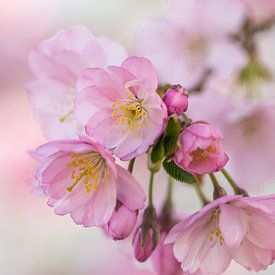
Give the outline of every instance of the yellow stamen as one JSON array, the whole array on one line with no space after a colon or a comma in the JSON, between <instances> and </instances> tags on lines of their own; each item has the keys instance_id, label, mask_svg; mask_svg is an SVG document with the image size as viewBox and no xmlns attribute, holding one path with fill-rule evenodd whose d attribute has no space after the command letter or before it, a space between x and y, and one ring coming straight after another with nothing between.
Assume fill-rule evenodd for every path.
<instances>
[{"instance_id":1,"label":"yellow stamen","mask_svg":"<svg viewBox=\"0 0 275 275\"><path fill-rule=\"evenodd\" d=\"M91 152L82 154L71 153L70 156L73 160L65 165L68 167L73 167L70 178L74 180L73 184L66 189L71 192L76 185L82 180L83 185L84 183L85 190L88 194L92 190L97 190L99 183L104 183L105 179L111 174L105 160L100 153L96 152Z\"/></svg>"},{"instance_id":2,"label":"yellow stamen","mask_svg":"<svg viewBox=\"0 0 275 275\"><path fill-rule=\"evenodd\" d=\"M62 123L69 119L70 116L73 115L74 111L72 110L68 112L68 113L63 116L59 118L59 121Z\"/></svg>"},{"instance_id":3,"label":"yellow stamen","mask_svg":"<svg viewBox=\"0 0 275 275\"><path fill-rule=\"evenodd\" d=\"M202 149L199 147L197 147L197 149L189 153L189 154L193 159L194 160L198 160L207 161L209 158L209 153L211 153L215 154L217 151L216 147L213 145L211 145L206 148L207 149Z\"/></svg>"},{"instance_id":4,"label":"yellow stamen","mask_svg":"<svg viewBox=\"0 0 275 275\"><path fill-rule=\"evenodd\" d=\"M114 109L112 114L112 118L116 119L115 123L113 124L116 126L120 126L122 134L127 132L131 130L134 134L138 134L141 129L144 125L148 123L148 114L144 107L143 101L134 96L129 90L127 99L120 99L112 104L112 108Z\"/></svg>"},{"instance_id":5,"label":"yellow stamen","mask_svg":"<svg viewBox=\"0 0 275 275\"><path fill-rule=\"evenodd\" d=\"M224 242L224 237L223 239L222 233L219 227L219 213L220 215L219 209L214 209L212 213L210 219L210 238L209 238L211 242L214 240L214 237L219 240L220 246L222 246Z\"/></svg>"}]
</instances>

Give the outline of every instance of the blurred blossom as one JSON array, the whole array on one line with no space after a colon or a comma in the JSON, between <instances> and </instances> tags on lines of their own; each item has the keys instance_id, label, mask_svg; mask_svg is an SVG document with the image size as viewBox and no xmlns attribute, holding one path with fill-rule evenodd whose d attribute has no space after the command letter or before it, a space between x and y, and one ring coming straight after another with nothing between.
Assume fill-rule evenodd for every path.
<instances>
[{"instance_id":1,"label":"blurred blossom","mask_svg":"<svg viewBox=\"0 0 275 275\"><path fill-rule=\"evenodd\" d=\"M157 273L157 275L178 275L182 274L181 264L177 261L173 253L173 245L171 244L164 244L164 241L167 235L167 234L163 232L160 237L158 244L155 250L152 255L152 259L154 267Z\"/></svg>"},{"instance_id":2,"label":"blurred blossom","mask_svg":"<svg viewBox=\"0 0 275 275\"><path fill-rule=\"evenodd\" d=\"M36 113L49 139L78 137L76 136L83 131L82 126L77 122L74 112L74 101L76 94L76 82L82 71L91 66L102 67L119 64L126 56L126 53L122 46L106 37L102 37L96 38L86 27L80 26L75 26L59 32L54 36L40 43L37 50L32 51L29 57L30 67L37 78L26 85L30 98L34 105Z\"/></svg>"},{"instance_id":3,"label":"blurred blossom","mask_svg":"<svg viewBox=\"0 0 275 275\"><path fill-rule=\"evenodd\" d=\"M241 1L237 0L210 0L196 1L188 0L184 1L176 0L170 0L170 11L166 17L154 18L146 22L142 29L140 30L137 41L137 52L151 59L158 71L161 83L181 83L188 88L198 85L205 75L210 70L224 77L229 77L231 73L245 64L246 60L246 55L238 44L229 37L238 31L243 23L245 18L245 6Z\"/></svg>"},{"instance_id":4,"label":"blurred blossom","mask_svg":"<svg viewBox=\"0 0 275 275\"><path fill-rule=\"evenodd\" d=\"M268 21L272 19L274 20L275 14L275 1L273 0L242 0L246 5L247 6L247 10L248 16L251 21L253 25L259 25Z\"/></svg>"},{"instance_id":5,"label":"blurred blossom","mask_svg":"<svg viewBox=\"0 0 275 275\"><path fill-rule=\"evenodd\" d=\"M275 160L275 131L275 103L274 99L252 100L244 99L240 101L235 101L227 95L223 95L218 92L221 88L216 87L216 91L213 86L211 91L209 90L199 95L192 95L190 98L192 108L188 112L193 119L203 119L218 126L222 131L225 137L224 142L224 147L230 158L229 166L240 185L249 190L254 191L260 191L265 183L275 179L275 173L272 167Z\"/></svg>"}]
</instances>

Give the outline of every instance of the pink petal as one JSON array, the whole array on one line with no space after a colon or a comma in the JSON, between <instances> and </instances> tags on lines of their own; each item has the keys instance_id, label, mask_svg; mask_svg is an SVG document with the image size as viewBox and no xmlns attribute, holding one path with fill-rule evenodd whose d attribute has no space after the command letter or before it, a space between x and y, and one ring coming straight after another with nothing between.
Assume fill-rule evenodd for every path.
<instances>
[{"instance_id":1,"label":"pink petal","mask_svg":"<svg viewBox=\"0 0 275 275\"><path fill-rule=\"evenodd\" d=\"M200 266L200 270L201 270L203 274L223 274L223 273L228 267L231 261L231 256L226 246L221 246L219 242L217 242L215 246L207 253L205 258Z\"/></svg>"},{"instance_id":2,"label":"pink petal","mask_svg":"<svg viewBox=\"0 0 275 275\"><path fill-rule=\"evenodd\" d=\"M122 63L122 67L126 69L132 73L137 79L144 80L144 85L142 86L142 90L140 90L138 95L136 95L140 98L144 98L143 94L148 93L155 92L158 86L158 78L157 73L151 62L147 59L142 57L140 57L133 56L128 58Z\"/></svg>"},{"instance_id":3,"label":"pink petal","mask_svg":"<svg viewBox=\"0 0 275 275\"><path fill-rule=\"evenodd\" d=\"M111 217L116 204L116 200L117 194L116 186L114 178L111 175L105 182L100 184L99 188L95 193L91 200L91 207L88 211L88 215L83 225L86 226L90 226L91 221L97 226L102 226L106 225L109 221Z\"/></svg>"},{"instance_id":4,"label":"pink petal","mask_svg":"<svg viewBox=\"0 0 275 275\"><path fill-rule=\"evenodd\" d=\"M86 69L78 80L77 84L77 88L78 92L81 92L82 90L88 88L86 87L94 86L99 89L102 94L112 102L118 101L117 100L125 97L124 88L124 83L121 82L120 78L119 78L114 75L112 75L105 70L100 68L89 68L91 69Z\"/></svg>"},{"instance_id":5,"label":"pink petal","mask_svg":"<svg viewBox=\"0 0 275 275\"><path fill-rule=\"evenodd\" d=\"M249 217L245 212L244 210L235 207L230 205L231 204L224 204L220 206L219 226L226 244L231 247L239 247L241 244L249 228Z\"/></svg>"},{"instance_id":6,"label":"pink petal","mask_svg":"<svg viewBox=\"0 0 275 275\"><path fill-rule=\"evenodd\" d=\"M122 202L125 206L131 210L143 209L146 198L145 194L141 186L136 179L132 176L130 172L118 165L116 165L117 169L118 176L117 181L117 199Z\"/></svg>"},{"instance_id":7,"label":"pink petal","mask_svg":"<svg viewBox=\"0 0 275 275\"><path fill-rule=\"evenodd\" d=\"M245 239L242 244L239 248L234 250L232 254L232 257L235 261L249 270L252 270L257 272L264 269L273 262L272 257L272 251L270 250L265 250L258 247L254 245L246 239Z\"/></svg>"},{"instance_id":8,"label":"pink petal","mask_svg":"<svg viewBox=\"0 0 275 275\"><path fill-rule=\"evenodd\" d=\"M93 86L89 86L80 92L77 96L75 100L76 108L75 110L77 119L82 125L86 125L87 123L90 119L92 115L102 108L110 108L112 105L112 101L101 92L98 88Z\"/></svg>"}]
</instances>

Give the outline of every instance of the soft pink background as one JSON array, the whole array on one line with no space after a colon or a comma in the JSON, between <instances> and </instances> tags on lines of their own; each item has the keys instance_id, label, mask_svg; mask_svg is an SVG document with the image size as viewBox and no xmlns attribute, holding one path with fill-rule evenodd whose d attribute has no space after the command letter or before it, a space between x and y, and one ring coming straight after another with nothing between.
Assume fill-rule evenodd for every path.
<instances>
[{"instance_id":1,"label":"soft pink background","mask_svg":"<svg viewBox=\"0 0 275 275\"><path fill-rule=\"evenodd\" d=\"M24 89L24 83L32 78L27 62L27 56L31 49L35 47L39 41L50 36L58 29L75 24L86 24L96 35L108 35L124 44L130 49L134 41L134 32L140 23L148 16L164 12L165 6L164 1L150 0L141 0L137 1L121 0L82 1L72 0L11 0L2 2L0 12L0 112L0 183L1 187L0 196L0 274L11 275L71 275L76 274L81 275L94 274L103 275L146 274L147 264L138 267L139 271L135 271L133 264L126 252L126 244L120 244L106 239L98 229L85 229L74 224L69 217L56 217L43 199L32 195L26 182L32 175L34 163L26 152L45 141L40 128L35 120L32 108ZM189 211L198 208L198 202L193 191L188 187L177 186L176 200L181 201L185 197L185 201L178 206L178 210ZM249 274L241 268L233 266L226 274ZM262 274L274 274L275 267L260 273ZM141 170L143 181L146 181L146 174ZM263 46L269 51L271 47L263 42Z\"/></svg>"}]
</instances>

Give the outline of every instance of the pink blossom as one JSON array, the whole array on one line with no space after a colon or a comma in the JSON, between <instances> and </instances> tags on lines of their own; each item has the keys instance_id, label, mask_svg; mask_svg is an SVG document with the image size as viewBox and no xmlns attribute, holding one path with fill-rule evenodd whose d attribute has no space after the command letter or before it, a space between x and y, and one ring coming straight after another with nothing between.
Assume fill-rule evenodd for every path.
<instances>
[{"instance_id":1,"label":"pink blossom","mask_svg":"<svg viewBox=\"0 0 275 275\"><path fill-rule=\"evenodd\" d=\"M214 124L221 129L225 137L223 144L226 151L230 156L229 169L234 175L234 177L242 187L249 191L260 191L264 184L275 179L275 171L272 166L275 161L275 101L270 99L254 100L242 100L237 102L228 96L220 93L222 86L216 85L208 89L203 94L189 97L193 108L189 108L187 114L195 120L203 117L207 121Z\"/></svg>"},{"instance_id":2,"label":"pink blossom","mask_svg":"<svg viewBox=\"0 0 275 275\"><path fill-rule=\"evenodd\" d=\"M29 62L32 71L37 78L26 85L30 98L35 108L36 115L42 125L47 137L51 139L76 137L83 131L83 127L77 122L74 112L74 99L76 95L76 82L82 71L87 68L93 66L104 67L108 65L117 65L126 57L126 53L122 46L106 37L102 37L96 38L86 27L80 26L75 26L59 32L52 37L40 43L38 49L30 53Z\"/></svg>"},{"instance_id":3,"label":"pink blossom","mask_svg":"<svg viewBox=\"0 0 275 275\"><path fill-rule=\"evenodd\" d=\"M48 205L55 208L55 213L58 215L70 214L73 220L77 223L86 227L95 226L105 226L110 220L115 209L117 199L131 211L135 211L144 207L145 195L141 187L131 174L126 170L115 163L113 156L94 140L81 135L80 140L61 140L50 142L41 146L33 153L35 157L40 163L36 172L36 181L38 181L43 192L48 198Z\"/></svg>"},{"instance_id":4,"label":"pink blossom","mask_svg":"<svg viewBox=\"0 0 275 275\"><path fill-rule=\"evenodd\" d=\"M188 91L179 85L174 85L168 89L165 95L164 101L167 107L168 113L170 115L175 114L180 115L187 110L188 106Z\"/></svg>"},{"instance_id":5,"label":"pink blossom","mask_svg":"<svg viewBox=\"0 0 275 275\"><path fill-rule=\"evenodd\" d=\"M120 240L124 239L128 237L132 231L136 223L137 219L138 211L129 209L118 201L117 202L116 208L114 211L110 220L106 226L105 227L106 232L109 236L115 240Z\"/></svg>"},{"instance_id":6,"label":"pink blossom","mask_svg":"<svg viewBox=\"0 0 275 275\"><path fill-rule=\"evenodd\" d=\"M210 173L218 171L222 169L226 164L228 160L228 156L224 152L221 142L223 138L222 134L217 128L212 125L205 123L198 122L192 124L183 130L179 137L179 145L175 153L175 160L178 166L187 171L191 173L200 174Z\"/></svg>"},{"instance_id":7,"label":"pink blossom","mask_svg":"<svg viewBox=\"0 0 275 275\"><path fill-rule=\"evenodd\" d=\"M247 6L247 10L248 16L251 22L256 25L259 25L266 22L271 19L275 16L275 1L273 0L242 0L246 5Z\"/></svg>"},{"instance_id":8,"label":"pink blossom","mask_svg":"<svg viewBox=\"0 0 275 275\"><path fill-rule=\"evenodd\" d=\"M166 241L168 243L174 243L174 252L175 256L182 264L182 269L187 272L193 273L199 270L204 274L222 274L228 267L232 259L249 270L258 271L266 269L269 265L273 263L273 254L275 250L275 238L273 233L275 224L275 196L258 197L226 196L214 201L199 211L186 218L172 229L168 235Z\"/></svg>"},{"instance_id":9,"label":"pink blossom","mask_svg":"<svg viewBox=\"0 0 275 275\"><path fill-rule=\"evenodd\" d=\"M139 33L137 41L137 52L142 55L149 58L157 68L162 83L183 83L187 88L191 88L199 83L209 69L221 76L226 77L230 77L233 72L239 69L246 63L247 57L240 45L233 41L230 37L233 34L238 32L244 22L246 9L244 3L239 0L203 0L199 1L187 0L170 0L170 11L166 17L153 18L146 23Z\"/></svg>"},{"instance_id":10,"label":"pink blossom","mask_svg":"<svg viewBox=\"0 0 275 275\"><path fill-rule=\"evenodd\" d=\"M114 66L107 67L106 69L93 68L85 70L78 82L78 89L80 93L77 97L76 102L76 111L78 119L86 126L86 133L102 143L107 148L113 152L118 157L123 160L129 160L147 151L150 145L152 145L162 132L166 123L167 113L166 106L156 92L158 85L157 73L149 60L141 57L129 57L124 61L120 67Z\"/></svg>"},{"instance_id":11,"label":"pink blossom","mask_svg":"<svg viewBox=\"0 0 275 275\"><path fill-rule=\"evenodd\" d=\"M158 244L155 250L152 255L152 259L154 268L158 275L178 275L182 274L182 270L180 264L176 259L173 253L173 245L171 244L164 244L164 241L167 235L167 234L163 232L160 237Z\"/></svg>"}]
</instances>

